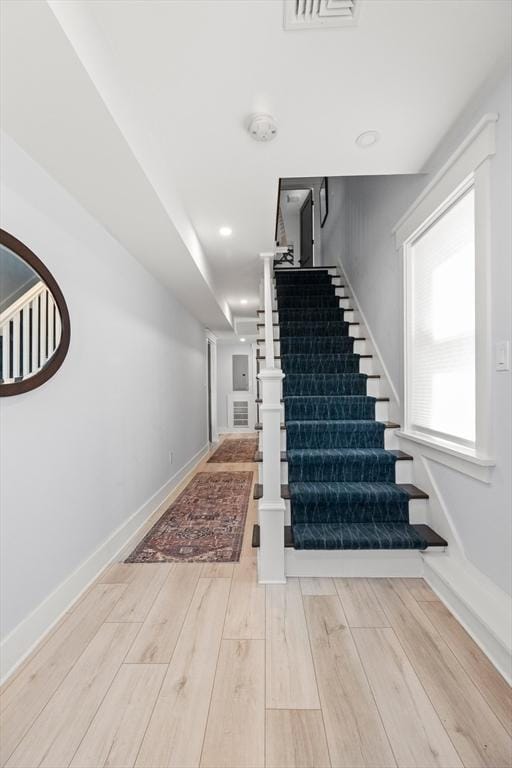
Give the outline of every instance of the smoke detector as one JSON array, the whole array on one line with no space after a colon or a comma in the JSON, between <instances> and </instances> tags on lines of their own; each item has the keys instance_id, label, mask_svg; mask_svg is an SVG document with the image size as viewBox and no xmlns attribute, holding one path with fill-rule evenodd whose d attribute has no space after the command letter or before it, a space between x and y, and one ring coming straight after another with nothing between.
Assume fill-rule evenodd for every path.
<instances>
[{"instance_id":1,"label":"smoke detector","mask_svg":"<svg viewBox=\"0 0 512 768\"><path fill-rule=\"evenodd\" d=\"M277 125L275 120L271 115L265 114L254 114L250 119L248 129L250 134L254 140L261 142L268 142L275 138L277 131Z\"/></svg>"}]
</instances>

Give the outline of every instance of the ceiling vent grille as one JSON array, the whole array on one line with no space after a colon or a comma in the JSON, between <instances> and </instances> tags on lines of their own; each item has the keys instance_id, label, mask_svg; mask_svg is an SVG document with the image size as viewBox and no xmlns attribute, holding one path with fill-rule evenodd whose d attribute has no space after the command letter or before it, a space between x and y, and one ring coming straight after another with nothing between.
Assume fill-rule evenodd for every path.
<instances>
[{"instance_id":1,"label":"ceiling vent grille","mask_svg":"<svg viewBox=\"0 0 512 768\"><path fill-rule=\"evenodd\" d=\"M289 30L301 30L350 26L356 24L362 0L284 0L284 29Z\"/></svg>"}]
</instances>

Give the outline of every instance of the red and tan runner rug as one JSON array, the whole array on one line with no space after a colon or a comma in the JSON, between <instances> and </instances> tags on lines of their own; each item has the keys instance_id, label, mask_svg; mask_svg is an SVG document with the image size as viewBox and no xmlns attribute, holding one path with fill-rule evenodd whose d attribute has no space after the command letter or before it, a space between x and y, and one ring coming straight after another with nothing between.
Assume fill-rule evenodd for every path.
<instances>
[{"instance_id":1,"label":"red and tan runner rug","mask_svg":"<svg viewBox=\"0 0 512 768\"><path fill-rule=\"evenodd\" d=\"M251 471L235 472L201 472L196 475L127 559L128 563L179 561L184 562L233 562L239 560L253 476Z\"/></svg>"},{"instance_id":2,"label":"red and tan runner rug","mask_svg":"<svg viewBox=\"0 0 512 768\"><path fill-rule=\"evenodd\" d=\"M208 460L209 463L253 462L258 443L258 438L231 438L224 440L214 453Z\"/></svg>"}]
</instances>

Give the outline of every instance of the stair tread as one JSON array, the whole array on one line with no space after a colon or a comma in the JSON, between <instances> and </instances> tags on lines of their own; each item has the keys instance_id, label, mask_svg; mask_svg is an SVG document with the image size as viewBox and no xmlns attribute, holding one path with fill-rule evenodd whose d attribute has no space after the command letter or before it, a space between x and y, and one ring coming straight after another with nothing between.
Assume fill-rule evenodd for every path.
<instances>
[{"instance_id":1,"label":"stair tread","mask_svg":"<svg viewBox=\"0 0 512 768\"><path fill-rule=\"evenodd\" d=\"M315 420L293 419L295 420L288 420L286 424L298 424L317 425L315 424L324 425L333 423L340 424L345 424L349 425L354 424L360 425L377 423L384 424L385 428L393 429L401 427L393 422L387 421L383 422L369 419L361 419L341 420L331 419L323 420L319 419Z\"/></svg>"},{"instance_id":2,"label":"stair tread","mask_svg":"<svg viewBox=\"0 0 512 768\"><path fill-rule=\"evenodd\" d=\"M404 493L411 499L429 499L428 495L412 484L403 484L384 482L323 482L314 481L306 482L290 483L288 489L290 493L299 494L304 498L304 496L316 496L320 493L324 496L332 496L337 499L344 496L351 496L358 493L365 494L369 493L374 497L390 497L388 496L402 497Z\"/></svg>"},{"instance_id":3,"label":"stair tread","mask_svg":"<svg viewBox=\"0 0 512 768\"><path fill-rule=\"evenodd\" d=\"M312 339L322 339L323 342L326 339L339 339L341 336L287 336L286 339L308 339L309 342ZM352 339L355 341L366 341L366 336L345 336L341 338L347 338ZM265 344L265 339L256 339L256 344ZM274 339L274 342L280 343L281 339ZM357 322L356 325L360 325Z\"/></svg>"},{"instance_id":4,"label":"stair tread","mask_svg":"<svg viewBox=\"0 0 512 768\"><path fill-rule=\"evenodd\" d=\"M280 461L284 463L288 462L290 456L300 455L305 455L309 454L314 456L322 454L329 457L339 455L352 455L356 456L361 454L372 455L376 452L393 455L397 461L404 460L413 460L413 456L399 450L380 449L376 448L371 449L361 448L354 449L348 448L319 448L315 449L305 448L306 449L299 448L297 449L289 449L280 453ZM263 462L263 451L256 451L254 461L259 462Z\"/></svg>"},{"instance_id":5,"label":"stair tread","mask_svg":"<svg viewBox=\"0 0 512 768\"><path fill-rule=\"evenodd\" d=\"M429 499L428 494L411 484L383 483L359 482L319 482L312 482L281 484L281 494L282 498L287 499L291 498L291 489L304 495L315 487L317 491L322 491L326 494L331 494L339 498L343 493L348 494L354 491L353 486L357 490L364 492L373 491L374 495L386 495L403 496L403 491L409 498L409 500L422 499ZM254 497L256 499L262 498L263 493L263 484L255 484ZM256 495L257 489L261 495Z\"/></svg>"},{"instance_id":6,"label":"stair tread","mask_svg":"<svg viewBox=\"0 0 512 768\"><path fill-rule=\"evenodd\" d=\"M263 485L259 483L254 484L254 489L253 498L256 500L263 498ZM281 488L281 499L288 499L290 498L288 485L282 483Z\"/></svg>"},{"instance_id":7,"label":"stair tread","mask_svg":"<svg viewBox=\"0 0 512 768\"><path fill-rule=\"evenodd\" d=\"M389 402L390 398L388 397L376 397L368 395L308 395L285 395L284 398L286 400L303 399L318 399L322 398L330 400L334 399L338 400L342 399L347 400L350 398L363 398L372 400L376 402Z\"/></svg>"},{"instance_id":8,"label":"stair tread","mask_svg":"<svg viewBox=\"0 0 512 768\"><path fill-rule=\"evenodd\" d=\"M289 448L286 453L289 457L308 456L317 457L324 456L327 458L333 458L337 456L356 457L360 456L365 457L372 457L376 455L391 455L397 460L413 460L412 456L399 450L390 450L383 448Z\"/></svg>"},{"instance_id":9,"label":"stair tread","mask_svg":"<svg viewBox=\"0 0 512 768\"><path fill-rule=\"evenodd\" d=\"M411 528L415 529L424 540L429 547L447 547L447 542L426 524L410 524ZM292 526L286 525L284 528L284 542L286 548L293 548L294 544ZM260 544L260 527L257 523L253 525L252 544L252 548L259 548Z\"/></svg>"},{"instance_id":10,"label":"stair tread","mask_svg":"<svg viewBox=\"0 0 512 768\"><path fill-rule=\"evenodd\" d=\"M254 461L259 463L263 461L263 452L259 450L255 453ZM287 462L287 455L286 451L281 451L280 454L280 461L283 462Z\"/></svg>"},{"instance_id":11,"label":"stair tread","mask_svg":"<svg viewBox=\"0 0 512 768\"><path fill-rule=\"evenodd\" d=\"M381 522L377 523L353 523L333 524L319 523L293 525L292 530L295 549L371 550L375 549L386 550L422 550L427 548L428 544L426 540L414 526L407 522Z\"/></svg>"}]
</instances>

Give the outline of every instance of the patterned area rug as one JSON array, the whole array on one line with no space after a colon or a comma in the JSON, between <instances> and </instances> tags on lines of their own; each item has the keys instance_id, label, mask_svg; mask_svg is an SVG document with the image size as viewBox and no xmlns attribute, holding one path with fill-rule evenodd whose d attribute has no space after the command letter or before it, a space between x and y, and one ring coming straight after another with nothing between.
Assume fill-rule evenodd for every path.
<instances>
[{"instance_id":1,"label":"patterned area rug","mask_svg":"<svg viewBox=\"0 0 512 768\"><path fill-rule=\"evenodd\" d=\"M253 476L252 471L240 472L199 472L149 532L125 562L131 563L180 561L185 562L233 562L239 560Z\"/></svg>"},{"instance_id":2,"label":"patterned area rug","mask_svg":"<svg viewBox=\"0 0 512 768\"><path fill-rule=\"evenodd\" d=\"M208 461L210 463L253 462L258 443L257 438L235 438L224 440Z\"/></svg>"}]
</instances>

